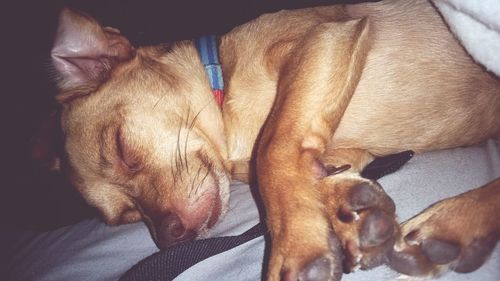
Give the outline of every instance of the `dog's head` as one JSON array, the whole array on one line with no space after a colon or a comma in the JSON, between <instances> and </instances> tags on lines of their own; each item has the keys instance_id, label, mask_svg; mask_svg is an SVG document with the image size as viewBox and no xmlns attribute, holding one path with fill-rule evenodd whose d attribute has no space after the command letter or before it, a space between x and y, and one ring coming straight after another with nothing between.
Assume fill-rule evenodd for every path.
<instances>
[{"instance_id":1,"label":"dog's head","mask_svg":"<svg viewBox=\"0 0 500 281\"><path fill-rule=\"evenodd\" d=\"M79 12L65 9L61 15L52 54L59 90L57 98L63 105L61 121L64 139L64 152L63 166L74 185L87 201L101 212L106 222L110 224L127 223L143 219L148 226L157 245L162 248L178 242L198 237L217 222L227 208L229 188L229 179L223 123L219 107L212 96L210 87L195 48L188 42L135 49L116 29L101 26L93 19Z\"/></svg>"}]
</instances>

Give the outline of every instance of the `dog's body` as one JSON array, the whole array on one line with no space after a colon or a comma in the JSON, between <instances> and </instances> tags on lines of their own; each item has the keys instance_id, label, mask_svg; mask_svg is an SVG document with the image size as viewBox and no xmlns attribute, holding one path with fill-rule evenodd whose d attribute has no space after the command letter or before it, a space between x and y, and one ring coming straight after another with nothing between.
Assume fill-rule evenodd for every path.
<instances>
[{"instance_id":1,"label":"dog's body","mask_svg":"<svg viewBox=\"0 0 500 281\"><path fill-rule=\"evenodd\" d=\"M327 280L337 278L340 259L337 248L341 245L346 255L343 266L368 268L386 261L397 270L412 275L434 275L450 267L460 271L472 270L483 264L472 265L467 253L484 261L498 239L498 204L480 205L469 197L494 202L499 198L500 181L459 197L442 202L398 229L394 219L394 205L378 185L359 176L359 171L376 156L407 150L424 151L472 144L500 134L500 81L472 60L453 37L432 5L426 1L388 1L379 3L314 8L266 15L235 29L220 39L219 50L225 85L226 98L221 110L211 95L210 86L192 41L135 49L112 28L102 28L89 18L67 10L63 12L53 53L55 67L59 72L61 93L58 97L64 106L62 124L65 135L66 168L75 185L89 203L99 209L108 223L126 223L144 219L160 247L197 237L217 222L227 206L230 173L234 178L247 179L248 164L255 155L257 178L265 205L273 243L269 272L269 279L297 280L315 272ZM463 205L463 221L473 215L484 218L466 227L436 213L439 208L453 208ZM423 245L432 241L444 250L429 254ZM351 170L330 176L332 168L350 164ZM474 241L482 245L479 252L468 247ZM405 244L410 233L416 242ZM426 229L416 235L414 229ZM390 251L398 238L396 250Z\"/></svg>"},{"instance_id":2,"label":"dog's body","mask_svg":"<svg viewBox=\"0 0 500 281\"><path fill-rule=\"evenodd\" d=\"M497 99L491 92L498 93L498 80L487 77L481 67L462 67L470 63L470 59L454 40L439 16L428 3L415 4L402 1L387 5L375 4L351 7L348 11L354 19L369 15L373 41L362 76L351 101L333 137L332 144L335 148L363 148L376 155L384 155L407 149L422 151L447 148L476 143L500 129L494 117L499 117ZM229 158L233 160L249 159L256 139L264 121L269 113L275 97L280 71L297 45L306 44L307 33L318 24L330 21L339 21L339 7L322 7L307 10L289 11L263 16L252 23L236 29L221 39L220 53L224 76L227 86L227 101L223 111L227 133ZM466 112L455 109L470 104L470 96L464 93L477 92L478 86L488 93L483 101L479 96L476 112ZM247 44L245 37L255 38L255 44ZM429 119L436 125L436 129L429 129ZM391 118L386 118L387 111L391 111ZM450 102L457 103L452 106L443 106Z\"/></svg>"}]
</instances>

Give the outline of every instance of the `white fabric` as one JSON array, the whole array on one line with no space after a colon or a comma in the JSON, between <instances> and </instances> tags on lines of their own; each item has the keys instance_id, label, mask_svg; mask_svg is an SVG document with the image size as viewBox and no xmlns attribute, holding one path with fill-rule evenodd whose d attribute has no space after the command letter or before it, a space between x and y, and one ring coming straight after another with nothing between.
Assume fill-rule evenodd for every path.
<instances>
[{"instance_id":1,"label":"white fabric","mask_svg":"<svg viewBox=\"0 0 500 281\"><path fill-rule=\"evenodd\" d=\"M500 0L433 0L435 4L452 30L475 60L483 65L489 70L500 76Z\"/></svg>"},{"instance_id":2,"label":"white fabric","mask_svg":"<svg viewBox=\"0 0 500 281\"><path fill-rule=\"evenodd\" d=\"M1 263L7 272L0 272L0 276L7 276L7 280L26 281L30 280L45 281L115 280L135 263L157 251L156 247L150 238L147 228L141 223L115 227L106 226L97 219L93 219L45 233L2 233L0 255L4 255ZM417 155L399 171L381 179L380 182L396 203L398 215L402 221L408 219L432 203L482 185L500 176L500 145L493 141L478 146L439 151ZM199 263L178 277L178 281L193 281L220 280L225 281L246 280L250 281L261 280L261 273L264 244L262 237L253 240L243 245ZM211 232L211 236L240 234L258 222L258 212L247 185L239 183L232 184L230 210L225 219ZM440 279L447 281L463 281L470 280L495 281L500 279L500 249L498 245L488 263L474 273L468 274L449 273ZM397 280L398 274L383 266L369 271L360 271L345 275L342 280L351 281Z\"/></svg>"}]
</instances>

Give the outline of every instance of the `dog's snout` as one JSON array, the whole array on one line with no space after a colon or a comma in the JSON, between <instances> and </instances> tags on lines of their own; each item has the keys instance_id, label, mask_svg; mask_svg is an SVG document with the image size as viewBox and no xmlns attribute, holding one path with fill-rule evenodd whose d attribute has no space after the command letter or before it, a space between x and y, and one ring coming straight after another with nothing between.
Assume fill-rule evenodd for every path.
<instances>
[{"instance_id":1,"label":"dog's snout","mask_svg":"<svg viewBox=\"0 0 500 281\"><path fill-rule=\"evenodd\" d=\"M163 249L172 245L186 241L194 239L196 236L196 231L186 228L179 216L175 213L172 212L162 220L160 226L158 230L158 246Z\"/></svg>"}]
</instances>

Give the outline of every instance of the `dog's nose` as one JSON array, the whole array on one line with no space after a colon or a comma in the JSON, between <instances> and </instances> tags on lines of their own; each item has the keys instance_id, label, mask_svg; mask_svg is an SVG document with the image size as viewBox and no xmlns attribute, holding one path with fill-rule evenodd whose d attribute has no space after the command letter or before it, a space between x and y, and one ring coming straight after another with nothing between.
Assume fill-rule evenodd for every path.
<instances>
[{"instance_id":1,"label":"dog's nose","mask_svg":"<svg viewBox=\"0 0 500 281\"><path fill-rule=\"evenodd\" d=\"M186 241L194 239L196 236L196 231L188 229L184 226L180 218L177 214L172 212L162 219L160 226L157 231L158 240L159 248L163 249L172 245Z\"/></svg>"}]
</instances>

